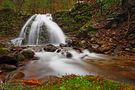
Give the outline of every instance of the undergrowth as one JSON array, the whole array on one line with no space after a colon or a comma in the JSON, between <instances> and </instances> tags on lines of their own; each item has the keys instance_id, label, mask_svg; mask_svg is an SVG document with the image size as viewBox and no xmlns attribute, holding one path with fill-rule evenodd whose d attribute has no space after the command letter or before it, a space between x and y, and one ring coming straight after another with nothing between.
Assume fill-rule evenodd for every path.
<instances>
[{"instance_id":1,"label":"undergrowth","mask_svg":"<svg viewBox=\"0 0 135 90\"><path fill-rule=\"evenodd\" d=\"M68 76L63 76L63 77L56 80L55 82L49 81L43 84L39 85L31 86L29 84L29 86L23 83L4 83L0 85L0 90L134 90L135 88L132 87L126 84L112 81L110 80L104 80L104 79L100 77L86 76L77 76L72 75Z\"/></svg>"}]
</instances>

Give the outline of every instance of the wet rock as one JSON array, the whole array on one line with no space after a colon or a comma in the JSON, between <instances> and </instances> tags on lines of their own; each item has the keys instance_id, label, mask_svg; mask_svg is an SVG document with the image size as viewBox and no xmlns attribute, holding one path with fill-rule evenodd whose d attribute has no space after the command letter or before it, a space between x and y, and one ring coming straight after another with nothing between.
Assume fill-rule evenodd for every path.
<instances>
[{"instance_id":1,"label":"wet rock","mask_svg":"<svg viewBox=\"0 0 135 90\"><path fill-rule=\"evenodd\" d=\"M61 49L57 49L56 52L56 53L60 53L61 51Z\"/></svg>"},{"instance_id":2,"label":"wet rock","mask_svg":"<svg viewBox=\"0 0 135 90\"><path fill-rule=\"evenodd\" d=\"M10 70L8 71L12 70L16 70L18 68L14 65L4 64L3 63L0 67L2 70Z\"/></svg>"},{"instance_id":3,"label":"wet rock","mask_svg":"<svg viewBox=\"0 0 135 90\"><path fill-rule=\"evenodd\" d=\"M72 44L72 40L68 38L66 39L66 43L70 46Z\"/></svg>"},{"instance_id":4,"label":"wet rock","mask_svg":"<svg viewBox=\"0 0 135 90\"><path fill-rule=\"evenodd\" d=\"M67 52L66 55L67 58L71 58L72 56L73 55L69 52Z\"/></svg>"},{"instance_id":5,"label":"wet rock","mask_svg":"<svg viewBox=\"0 0 135 90\"><path fill-rule=\"evenodd\" d=\"M10 56L0 56L0 64L4 64L17 65L18 62L14 57Z\"/></svg>"},{"instance_id":6,"label":"wet rock","mask_svg":"<svg viewBox=\"0 0 135 90\"><path fill-rule=\"evenodd\" d=\"M25 58L30 59L34 58L35 53L34 52L34 51L27 49L26 49L21 52L22 56L23 54Z\"/></svg>"},{"instance_id":7,"label":"wet rock","mask_svg":"<svg viewBox=\"0 0 135 90\"><path fill-rule=\"evenodd\" d=\"M37 57L34 57L33 60L39 60L41 58Z\"/></svg>"},{"instance_id":8,"label":"wet rock","mask_svg":"<svg viewBox=\"0 0 135 90\"><path fill-rule=\"evenodd\" d=\"M25 60L25 56L23 54L19 53L17 54L15 54L14 57L19 61L24 61Z\"/></svg>"},{"instance_id":9,"label":"wet rock","mask_svg":"<svg viewBox=\"0 0 135 90\"><path fill-rule=\"evenodd\" d=\"M67 47L69 45L61 43L59 46L62 47Z\"/></svg>"},{"instance_id":10,"label":"wet rock","mask_svg":"<svg viewBox=\"0 0 135 90\"><path fill-rule=\"evenodd\" d=\"M45 46L44 49L46 51L53 52L57 50L58 48L56 46L49 44Z\"/></svg>"}]
</instances>

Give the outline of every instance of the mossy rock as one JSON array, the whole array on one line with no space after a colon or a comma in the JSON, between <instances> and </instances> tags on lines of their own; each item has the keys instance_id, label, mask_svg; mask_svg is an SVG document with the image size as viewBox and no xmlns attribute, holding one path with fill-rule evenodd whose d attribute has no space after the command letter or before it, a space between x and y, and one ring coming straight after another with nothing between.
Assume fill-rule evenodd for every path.
<instances>
[{"instance_id":1,"label":"mossy rock","mask_svg":"<svg viewBox=\"0 0 135 90\"><path fill-rule=\"evenodd\" d=\"M31 59L34 58L35 53L31 50L24 50L20 53L27 59Z\"/></svg>"},{"instance_id":2,"label":"mossy rock","mask_svg":"<svg viewBox=\"0 0 135 90\"><path fill-rule=\"evenodd\" d=\"M0 55L6 55L10 53L10 50L7 48L0 48Z\"/></svg>"}]
</instances>

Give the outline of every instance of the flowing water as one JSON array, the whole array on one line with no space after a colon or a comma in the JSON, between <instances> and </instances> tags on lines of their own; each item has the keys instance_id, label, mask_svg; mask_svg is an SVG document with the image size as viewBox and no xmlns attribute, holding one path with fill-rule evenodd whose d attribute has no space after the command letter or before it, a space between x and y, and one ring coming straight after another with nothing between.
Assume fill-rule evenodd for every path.
<instances>
[{"instance_id":1,"label":"flowing water","mask_svg":"<svg viewBox=\"0 0 135 90\"><path fill-rule=\"evenodd\" d=\"M83 75L101 75L107 78L114 79L112 80L124 81L135 84L135 78L133 77L135 74L134 72L135 70L134 64L135 60L133 59L128 59L113 57L108 56L89 52L88 50L83 50L82 52L72 49L72 47L68 47L70 48L60 48L60 51L51 52L43 51L39 52L35 51L35 57L39 57L39 60L35 60L30 62L25 66L21 70L25 75L23 79L40 79L46 77L44 76L53 75L58 76L70 74ZM50 43L54 45L58 45L62 43L66 45L66 38L64 34L60 28L53 20L51 14L35 14L28 20L22 29L20 34L19 37L10 41L15 45L20 45L18 46L25 45L42 45ZM68 55L70 52L70 57L67 57L67 53Z\"/></svg>"},{"instance_id":2,"label":"flowing water","mask_svg":"<svg viewBox=\"0 0 135 90\"><path fill-rule=\"evenodd\" d=\"M11 40L11 41L13 44L18 46L23 45L37 45L46 44L48 43L57 45L61 43L65 44L66 43L65 40L66 38L60 27L54 22L53 23L51 14L47 13L49 14L36 14L30 17L23 27L18 38Z\"/></svg>"}]
</instances>

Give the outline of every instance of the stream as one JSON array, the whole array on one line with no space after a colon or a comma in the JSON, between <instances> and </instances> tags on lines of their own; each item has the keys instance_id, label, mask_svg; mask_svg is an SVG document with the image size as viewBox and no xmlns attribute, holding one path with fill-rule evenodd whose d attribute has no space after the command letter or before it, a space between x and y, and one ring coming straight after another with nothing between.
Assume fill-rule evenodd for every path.
<instances>
[{"instance_id":1,"label":"stream","mask_svg":"<svg viewBox=\"0 0 135 90\"><path fill-rule=\"evenodd\" d=\"M46 51L41 48L40 49L42 50L38 51L31 48L35 53L35 57L37 57L37 60L35 60L31 61L24 66L16 70L16 72L20 72L24 73L24 77L21 79L43 79L47 76L56 76L60 77L64 75L76 74L77 75L92 75L97 76L99 75L104 77L104 78L125 82L132 84L135 84L135 59L131 57L116 57L93 53L86 49L80 51L76 50L71 47L59 47L56 51L52 52ZM55 46L59 46L62 42L64 44L68 44L68 43L66 39L67 38L59 26L54 22L52 17L51 14L35 14L28 20L22 29L18 38L11 40L12 43L16 46L20 46L25 45L33 47L37 48L35 46L40 45L51 44Z\"/></svg>"}]
</instances>

